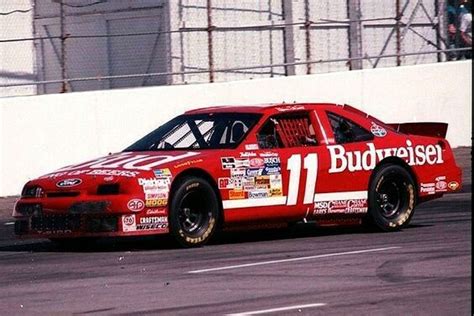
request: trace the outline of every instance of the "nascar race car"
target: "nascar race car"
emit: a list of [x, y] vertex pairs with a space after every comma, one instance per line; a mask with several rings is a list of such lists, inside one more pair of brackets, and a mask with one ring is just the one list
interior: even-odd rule
[[189, 111], [171, 120], [119, 153], [63, 168], [28, 182], [14, 208], [15, 232], [19, 236], [48, 238], [59, 242], [81, 237], [124, 236], [163, 234], [171, 233], [182, 246], [198, 246], [206, 243], [219, 228], [245, 224], [291, 223], [299, 221], [311, 221], [320, 226], [370, 223], [382, 231], [398, 230], [408, 225], [417, 204], [460, 190], [461, 171], [445, 138], [447, 123], [421, 123], [387, 124], [351, 106], [330, 104], [280, 104], [263, 106], [211, 107]]

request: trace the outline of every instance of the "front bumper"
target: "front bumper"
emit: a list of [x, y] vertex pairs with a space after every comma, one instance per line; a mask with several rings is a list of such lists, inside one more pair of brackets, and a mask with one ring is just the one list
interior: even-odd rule
[[15, 205], [13, 215], [15, 219], [15, 234], [20, 237], [37, 238], [101, 237], [118, 236], [132, 236], [151, 235], [169, 233], [167, 207], [157, 208], [145, 208], [137, 212], [132, 212], [122, 207], [118, 209], [111, 208], [113, 205], [122, 204], [117, 201], [101, 200], [73, 202], [67, 204], [68, 208], [55, 208], [48, 199], [20, 199]]

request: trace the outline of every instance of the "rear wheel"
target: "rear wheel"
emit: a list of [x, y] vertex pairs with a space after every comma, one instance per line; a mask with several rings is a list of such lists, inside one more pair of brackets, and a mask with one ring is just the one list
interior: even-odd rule
[[368, 213], [369, 219], [376, 227], [384, 231], [393, 231], [398, 230], [408, 225], [414, 213], [414, 208], [416, 204], [416, 196], [414, 180], [408, 171], [399, 165], [392, 164], [388, 164], [381, 167], [376, 173], [370, 185], [369, 194], [369, 209]]
[[218, 221], [219, 211], [219, 207], [218, 198], [212, 186], [206, 181], [197, 177], [186, 177], [180, 181], [173, 195], [171, 203], [169, 218], [170, 231], [176, 240], [181, 246], [188, 247], [195, 247], [200, 246], [208, 242], [216, 230]]

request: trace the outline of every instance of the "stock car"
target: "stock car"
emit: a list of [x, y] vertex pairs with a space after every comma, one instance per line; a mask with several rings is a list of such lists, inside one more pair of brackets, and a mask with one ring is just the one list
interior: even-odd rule
[[179, 244], [186, 247], [199, 246], [207, 242], [218, 229], [241, 225], [263, 225], [274, 223], [309, 222], [319, 226], [356, 225], [366, 223], [383, 231], [399, 230], [408, 225], [418, 204], [461, 189], [461, 170], [456, 164], [450, 145], [446, 139], [447, 123], [385, 123], [349, 105], [306, 104], [276, 104], [257, 106], [233, 106], [211, 107], [191, 110], [171, 120], [120, 152], [79, 164], [68, 166], [27, 182], [14, 208], [15, 233], [21, 237], [39, 237], [61, 242], [94, 237], [172, 234]]

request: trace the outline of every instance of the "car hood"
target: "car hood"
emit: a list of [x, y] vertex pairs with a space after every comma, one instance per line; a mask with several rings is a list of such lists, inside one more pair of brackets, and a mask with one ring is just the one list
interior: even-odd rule
[[62, 189], [77, 188], [94, 185], [98, 182], [127, 182], [125, 181], [136, 182], [136, 178], [152, 178], [166, 176], [171, 176], [170, 171], [171, 166], [182, 164], [191, 160], [196, 161], [203, 161], [203, 153], [194, 151], [153, 151], [151, 152], [123, 152], [112, 154], [82, 163], [64, 167], [40, 177], [30, 182], [39, 183], [43, 186], [52, 187]]

